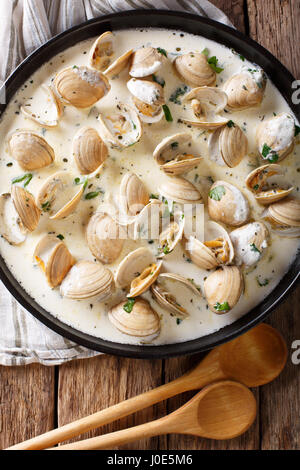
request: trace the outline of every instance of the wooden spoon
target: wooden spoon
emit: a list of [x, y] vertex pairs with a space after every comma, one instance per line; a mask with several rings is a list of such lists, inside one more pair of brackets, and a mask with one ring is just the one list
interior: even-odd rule
[[155, 421], [112, 433], [57, 447], [50, 450], [80, 450], [109, 449], [143, 438], [166, 434], [189, 434], [202, 437], [221, 440], [233, 438], [242, 434], [252, 425], [256, 415], [256, 401], [251, 391], [242, 384], [231, 381], [222, 381], [208, 386], [200, 392], [183, 406], [171, 414]]
[[195, 368], [173, 381], [137, 396], [83, 418], [11, 447], [12, 450], [23, 450], [30, 449], [35, 450], [50, 447], [58, 443], [119, 419], [176, 395], [187, 391], [199, 389], [217, 380], [232, 379], [243, 383], [249, 387], [256, 387], [267, 383], [275, 379], [284, 368], [287, 358], [287, 348], [284, 340], [277, 330], [266, 324], [261, 324], [232, 341], [213, 349]]

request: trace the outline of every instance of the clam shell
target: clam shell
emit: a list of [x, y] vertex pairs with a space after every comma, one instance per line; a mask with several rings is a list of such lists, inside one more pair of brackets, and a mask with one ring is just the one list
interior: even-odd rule
[[132, 96], [133, 104], [143, 122], [149, 123], [158, 122], [162, 118], [164, 114], [161, 106], [165, 103], [164, 92], [162, 86], [154, 81], [144, 80], [132, 78], [127, 82], [127, 86]]
[[130, 75], [135, 78], [141, 78], [146, 77], [153, 74], [159, 70], [162, 65], [164, 56], [160, 53], [159, 53], [157, 49], [152, 47], [144, 47], [135, 51], [132, 57], [132, 60], [129, 72]]
[[191, 52], [177, 57], [174, 62], [174, 66], [177, 73], [181, 79], [187, 84], [192, 87], [212, 86], [215, 85], [216, 79], [216, 73], [212, 69], [208, 63], [207, 58], [204, 54]]
[[250, 211], [248, 201], [238, 187], [224, 181], [217, 181], [212, 186], [209, 192], [208, 203], [208, 211], [211, 219], [232, 226], [240, 226], [247, 222], [250, 216]]
[[[211, 273], [204, 282], [204, 291], [207, 302], [211, 311], [218, 314], [224, 314], [235, 307], [241, 296], [244, 288], [244, 281], [243, 276], [239, 268], [235, 266], [224, 266]], [[226, 302], [230, 310], [226, 309]]]
[[227, 125], [217, 129], [209, 138], [209, 149], [210, 159], [221, 165], [226, 165], [231, 168], [238, 165], [247, 153], [248, 149], [248, 139], [244, 133], [238, 125], [235, 124], [230, 127]]
[[111, 78], [115, 77], [121, 73], [128, 65], [133, 52], [132, 48], [119, 57], [105, 70], [104, 75], [109, 79], [113, 79]]
[[11, 193], [13, 203], [22, 223], [23, 227], [30, 232], [34, 231], [38, 225], [40, 218], [41, 213], [35, 202], [34, 198], [31, 193], [30, 193], [23, 188], [19, 186], [13, 185]]
[[86, 233], [86, 237], [89, 248], [93, 255], [100, 261], [105, 264], [111, 264], [119, 257], [123, 248], [126, 235], [125, 231], [108, 215], [97, 211], [91, 218], [87, 226]]
[[129, 216], [135, 216], [148, 204], [149, 200], [149, 195], [147, 190], [144, 184], [134, 173], [128, 172], [123, 177], [120, 185], [119, 200], [119, 206], [122, 213]]
[[143, 239], [149, 240], [150, 239], [156, 239], [159, 237], [160, 229], [160, 225], [162, 209], [164, 206], [160, 200], [156, 199], [150, 199], [149, 203], [145, 206], [137, 216], [135, 216], [134, 224], [133, 235], [134, 240]]
[[[180, 304], [176, 299], [176, 294], [178, 295], [176, 288], [176, 286], [183, 286], [187, 288], [197, 297], [202, 297], [201, 292], [191, 281], [182, 276], [178, 274], [172, 273], [163, 273], [158, 276], [156, 283], [151, 286], [151, 291], [154, 297], [158, 304], [172, 314], [180, 317], [185, 318], [189, 316], [187, 310], [183, 307]], [[174, 294], [167, 289], [163, 286], [165, 280], [172, 281], [175, 288]]]
[[20, 109], [24, 116], [44, 128], [53, 128], [58, 126], [59, 119], [63, 113], [63, 107], [61, 102], [58, 97], [54, 92], [51, 87], [42, 84], [42, 88], [48, 97], [48, 102], [52, 103], [56, 110], [56, 118], [51, 121], [47, 120], [44, 120], [39, 116], [32, 112], [25, 106], [21, 106]]
[[253, 170], [247, 177], [245, 182], [247, 187], [254, 195], [256, 200], [261, 204], [268, 204], [273, 203], [282, 199], [289, 195], [293, 191], [294, 187], [290, 187], [287, 189], [281, 189], [279, 184], [273, 185], [268, 185], [268, 179], [275, 175], [284, 175], [284, 170], [280, 165], [272, 164], [267, 164], [269, 165], [264, 165]]
[[84, 190], [84, 186], [80, 185], [79, 189], [74, 184], [74, 182], [70, 174], [65, 171], [60, 171], [48, 177], [42, 185], [37, 195], [36, 202], [38, 207], [45, 212], [48, 212], [50, 219], [58, 220], [59, 219], [65, 218], [73, 212], [74, 212], [82, 197]]
[[167, 200], [185, 204], [186, 203], [190, 203], [190, 204], [203, 202], [201, 195], [194, 185], [187, 180], [183, 178], [175, 177], [171, 177], [158, 188], [159, 193], [167, 199]]
[[102, 34], [96, 39], [91, 48], [89, 56], [89, 66], [101, 72], [107, 69], [111, 62], [112, 58], [114, 54], [114, 36], [111, 31], [107, 31]]
[[114, 288], [114, 283], [113, 276], [110, 270], [104, 267], [99, 263], [84, 260], [78, 262], [72, 267], [63, 281], [60, 288], [60, 294], [64, 297], [76, 300], [80, 300], [97, 297], [97, 300], [101, 302], [111, 295]]
[[93, 173], [106, 159], [108, 154], [108, 150], [106, 146], [95, 129], [90, 127], [82, 127], [77, 133], [74, 138], [73, 143], [73, 155], [77, 166], [79, 171], [82, 175]]
[[108, 314], [108, 317], [111, 323], [119, 330], [123, 333], [131, 336], [142, 337], [146, 337], [159, 334], [160, 330], [160, 320], [158, 314], [154, 311], [146, 300], [142, 299], [136, 299], [131, 312], [127, 313], [123, 308], [128, 301], [123, 301], [111, 309]]
[[130, 107], [130, 106], [119, 103], [116, 112], [109, 116], [106, 116], [99, 114], [98, 119], [100, 127], [100, 134], [102, 139], [118, 149], [122, 149], [132, 145], [140, 140], [142, 133], [142, 129], [140, 120], [135, 110]]
[[130, 291], [127, 297], [137, 297], [147, 290], [156, 280], [160, 272], [162, 266], [162, 262], [156, 262], [155, 257], [149, 249], [142, 247], [131, 252], [123, 259], [118, 268], [115, 275], [115, 279], [117, 286], [121, 288], [130, 287]]
[[227, 80], [223, 87], [223, 91], [228, 95], [228, 108], [234, 110], [241, 110], [260, 105], [263, 98], [266, 85], [266, 79], [263, 72], [258, 71], [259, 78], [257, 82], [255, 75], [246, 70], [234, 75]]
[[181, 241], [183, 234], [185, 222], [184, 215], [181, 211], [174, 215], [174, 220], [171, 221], [166, 228], [165, 227], [159, 236], [159, 245], [158, 250], [160, 253], [159, 258], [162, 258], [173, 251], [177, 244]]
[[227, 104], [227, 96], [225, 92], [216, 87], [202, 86], [204, 87], [200, 87], [194, 88], [183, 97], [183, 103], [191, 102], [191, 105], [194, 111], [196, 117], [206, 116], [212, 114], [218, 114], [224, 110]]
[[160, 167], [166, 174], [173, 175], [178, 175], [189, 171], [199, 164], [203, 157], [196, 157], [188, 153], [188, 143], [189, 145], [193, 137], [188, 133], [178, 133], [176, 134], [165, 138], [158, 144], [153, 153], [153, 157]]
[[54, 288], [61, 284], [61, 283], [75, 262], [72, 256], [64, 243], [54, 235], [45, 235], [38, 243], [34, 252], [34, 260], [41, 268], [44, 272], [48, 283], [50, 287]]
[[223, 120], [225, 119], [214, 121], [194, 121], [182, 118], [181, 120], [187, 125], [188, 125], [199, 128], [205, 130], [214, 130], [224, 126], [228, 123], [228, 120]]
[[269, 206], [265, 218], [270, 221], [274, 224], [280, 227], [284, 227], [288, 228], [295, 227], [300, 227], [300, 200], [295, 198], [289, 197], [274, 203]]
[[230, 238], [226, 230], [219, 224], [213, 221], [208, 221], [205, 225], [205, 240], [202, 242], [191, 235], [186, 244], [186, 249], [193, 263], [202, 269], [210, 270], [220, 265], [226, 265], [231, 263], [234, 257], [234, 249]]
[[24, 170], [35, 170], [40, 169], [49, 165], [54, 161], [55, 157], [54, 151], [44, 138], [29, 130], [20, 130], [11, 135], [8, 142], [9, 153], [19, 164]]
[[0, 199], [0, 232], [1, 236], [7, 240], [10, 244], [14, 245], [18, 245], [24, 242], [26, 238], [27, 230], [23, 225], [19, 215], [13, 203], [12, 199], [11, 194], [7, 193], [5, 194], [1, 194]]
[[256, 264], [260, 259], [263, 252], [268, 246], [267, 239], [268, 241], [268, 231], [265, 225], [261, 222], [252, 222], [254, 223], [247, 224], [234, 230], [229, 234], [234, 247], [235, 259], [235, 263], [238, 265], [242, 265], [249, 267]]
[[93, 69], [83, 66], [78, 67], [74, 66], [65, 69], [58, 73], [54, 81], [54, 84], [59, 95], [69, 104], [79, 108], [87, 108], [92, 106], [108, 93], [110, 89], [110, 84], [104, 74]]
[[[271, 162], [272, 163], [281, 161], [291, 153], [294, 147], [295, 125], [294, 117], [287, 113], [282, 113], [261, 122], [256, 131], [256, 138], [258, 149], [263, 159]], [[263, 155], [265, 147], [270, 149], [269, 153], [265, 156]]]

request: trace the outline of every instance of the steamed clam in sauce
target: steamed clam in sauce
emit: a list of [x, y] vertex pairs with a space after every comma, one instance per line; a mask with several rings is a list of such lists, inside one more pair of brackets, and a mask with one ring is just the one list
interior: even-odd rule
[[204, 38], [174, 31], [144, 29], [107, 32], [72, 47], [42, 66], [26, 83], [8, 106], [0, 124], [0, 252], [13, 274], [28, 293], [54, 316], [83, 332], [115, 342], [150, 345], [182, 342], [210, 334], [235, 321], [263, 300], [279, 283], [295, 257], [300, 233], [300, 199], [298, 194], [299, 124], [283, 98], [262, 70], [234, 51]]

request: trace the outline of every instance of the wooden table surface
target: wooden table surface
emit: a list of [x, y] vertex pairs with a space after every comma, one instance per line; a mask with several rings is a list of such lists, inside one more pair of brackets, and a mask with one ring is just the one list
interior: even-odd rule
[[[88, 360], [76, 361], [57, 367], [46, 367], [36, 364], [24, 367], [0, 367], [0, 448], [3, 448], [79, 418], [169, 381], [178, 376], [199, 360], [199, 356], [161, 360], [137, 360], [118, 358], [110, 356], [101, 356]], [[272, 383], [254, 391], [258, 404], [258, 417], [251, 429], [242, 437], [225, 442], [212, 441], [188, 436], [172, 435], [143, 440], [123, 448], [132, 449], [172, 450], [211, 449], [300, 449], [300, 365], [293, 365], [291, 361], [291, 345], [294, 340], [300, 340], [299, 289], [272, 315], [268, 321], [282, 332], [288, 344], [290, 354], [287, 367], [279, 378]], [[215, 5], [223, 9], [237, 28], [249, 35], [273, 53], [293, 73], [296, 78], [300, 80], [300, 0], [211, 0]], [[103, 428], [103, 432], [109, 432], [138, 424], [158, 418], [175, 409], [187, 401], [193, 394], [187, 393]], [[97, 435], [98, 431], [87, 433], [84, 437]]]

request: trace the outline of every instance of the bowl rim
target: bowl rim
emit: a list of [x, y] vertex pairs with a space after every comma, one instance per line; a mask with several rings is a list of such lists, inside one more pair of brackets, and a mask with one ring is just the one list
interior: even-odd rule
[[[210, 19], [189, 13], [163, 10], [131, 10], [111, 14], [89, 20], [73, 27], [57, 35], [38, 48], [21, 63], [3, 84], [7, 94], [7, 102], [0, 105], [1, 126], [2, 116], [8, 104], [16, 92], [29, 77], [50, 58], [78, 42], [98, 35], [107, 30], [115, 30], [135, 28], [159, 28], [179, 30], [185, 33], [190, 33], [214, 40], [228, 47], [234, 47], [236, 51], [255, 63], [261, 65], [290, 106], [296, 116], [300, 121], [300, 105], [293, 104], [289, 93], [295, 80], [291, 73], [268, 51], [249, 37], [238, 31], [228, 26]], [[210, 349], [239, 336], [265, 319], [286, 297], [298, 284], [300, 277], [300, 256], [298, 251], [296, 258], [279, 283], [263, 301], [233, 323], [209, 335], [180, 343], [176, 343], [160, 345], [135, 345], [108, 341], [83, 332], [63, 322], [41, 307], [23, 288], [13, 276], [0, 255], [0, 279], [19, 304], [48, 327], [64, 337], [92, 350], [119, 356], [146, 359], [159, 359], [202, 352]]]

